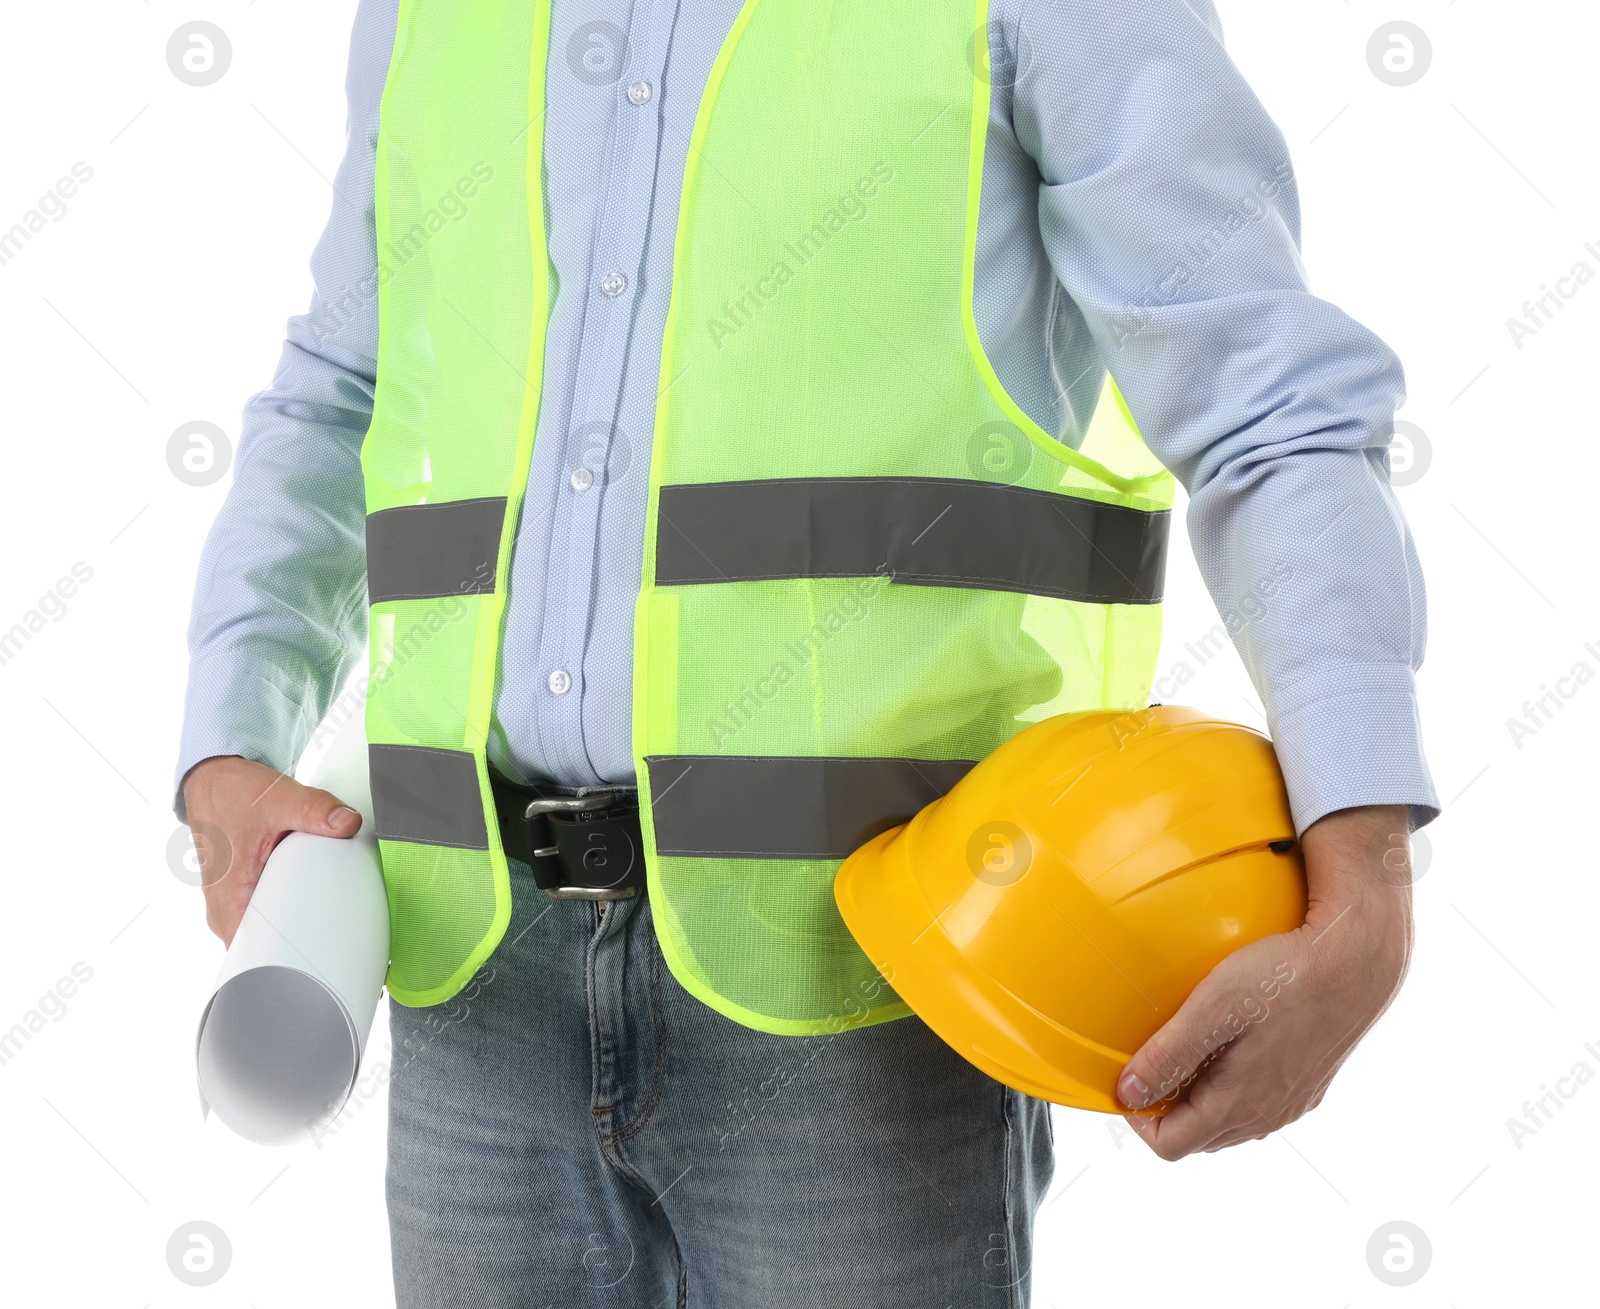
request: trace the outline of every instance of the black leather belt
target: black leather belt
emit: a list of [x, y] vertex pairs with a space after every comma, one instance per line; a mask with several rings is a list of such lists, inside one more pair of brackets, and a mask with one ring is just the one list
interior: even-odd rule
[[543, 782], [526, 787], [489, 772], [503, 846], [507, 854], [529, 864], [538, 887], [557, 899], [609, 900], [630, 898], [644, 890], [646, 875], [636, 787], [605, 786], [572, 788]]

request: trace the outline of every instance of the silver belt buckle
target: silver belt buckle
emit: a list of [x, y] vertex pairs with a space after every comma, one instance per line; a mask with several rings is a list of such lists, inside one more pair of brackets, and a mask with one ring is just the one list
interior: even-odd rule
[[[536, 799], [528, 803], [524, 815], [527, 820], [550, 813], [578, 813], [613, 807], [620, 792], [610, 791], [584, 796]], [[559, 900], [609, 901], [633, 898], [636, 888], [628, 887], [620, 890], [604, 888], [559, 886], [545, 889], [545, 894]], [[533, 849], [533, 857], [556, 857], [559, 853], [559, 846]]]

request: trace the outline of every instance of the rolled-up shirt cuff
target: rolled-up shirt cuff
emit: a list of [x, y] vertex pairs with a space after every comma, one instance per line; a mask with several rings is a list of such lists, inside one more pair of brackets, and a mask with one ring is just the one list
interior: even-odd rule
[[1304, 678], [1277, 693], [1268, 707], [1269, 728], [1285, 779], [1297, 836], [1322, 816], [1340, 809], [1368, 805], [1407, 804], [1410, 830], [1415, 831], [1438, 817], [1441, 807], [1423, 751], [1414, 672], [1406, 664], [1346, 664]]

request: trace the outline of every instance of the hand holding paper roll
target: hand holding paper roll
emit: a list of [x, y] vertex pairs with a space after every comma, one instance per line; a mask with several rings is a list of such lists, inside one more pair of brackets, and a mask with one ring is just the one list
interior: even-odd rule
[[191, 769], [183, 784], [185, 803], [200, 861], [208, 927], [229, 946], [271, 851], [291, 832], [303, 832], [338, 838], [352, 837], [362, 827], [362, 815], [342, 798], [324, 790], [309, 787], [262, 764], [236, 756], [210, 757]]
[[[197, 1070], [203, 1110], [214, 1110], [231, 1129], [257, 1143], [280, 1145], [313, 1138], [340, 1112], [354, 1084], [390, 959], [388, 908], [373, 825], [364, 735], [358, 722], [340, 735], [316, 773], [320, 787], [308, 787], [243, 759], [209, 760], [191, 772], [184, 791], [201, 858], [209, 925], [229, 946], [197, 1033]], [[201, 778], [201, 769], [217, 763], [232, 766]]]

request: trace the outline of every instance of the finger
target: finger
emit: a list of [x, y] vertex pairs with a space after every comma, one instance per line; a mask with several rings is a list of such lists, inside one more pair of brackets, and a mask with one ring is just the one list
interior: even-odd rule
[[1213, 1152], [1250, 1141], [1262, 1139], [1303, 1118], [1321, 1104], [1333, 1074], [1330, 1070], [1324, 1077], [1311, 1079], [1303, 1089], [1297, 1089], [1292, 1100], [1283, 1107], [1268, 1111], [1250, 1097], [1241, 1095], [1242, 1102], [1256, 1115], [1252, 1122], [1221, 1134], [1205, 1147], [1205, 1152]]
[[1267, 1131], [1252, 1133], [1242, 1130], [1237, 1132], [1225, 1134], [1206, 1146], [1202, 1152], [1207, 1153], [1215, 1153], [1238, 1146], [1267, 1139], [1271, 1133]]
[[1143, 1119], [1139, 1134], [1152, 1151], [1169, 1162], [1209, 1148], [1242, 1132], [1256, 1133], [1270, 1129], [1237, 1091], [1242, 1079], [1237, 1069], [1230, 1066], [1231, 1058], [1239, 1051], [1236, 1042], [1210, 1061], [1166, 1115], [1157, 1119]]
[[1200, 1109], [1186, 1100], [1160, 1118], [1124, 1116], [1146, 1145], [1159, 1157], [1173, 1163], [1189, 1154], [1207, 1149], [1221, 1134], [1216, 1123]]
[[1208, 1061], [1216, 1058], [1249, 1028], [1249, 990], [1257, 968], [1251, 957], [1263, 941], [1223, 960], [1200, 983], [1174, 1014], [1128, 1061], [1117, 1083], [1117, 1095], [1128, 1108], [1146, 1108], [1159, 1101], [1171, 1101], [1183, 1086], [1195, 1080]]
[[1248, 1095], [1236, 1087], [1229, 1097], [1233, 1102], [1226, 1118], [1233, 1125], [1220, 1132], [1204, 1146], [1204, 1152], [1211, 1153], [1250, 1141], [1263, 1139], [1298, 1115], [1290, 1113], [1275, 1117], [1267, 1112]]
[[352, 838], [364, 823], [361, 814], [329, 791], [306, 786], [261, 765], [239, 760], [220, 777], [213, 776], [216, 822], [200, 821], [207, 834], [206, 848], [201, 854], [207, 925], [227, 945], [232, 941], [270, 855], [287, 834], [295, 831], [340, 838]]
[[353, 836], [362, 826], [362, 817], [355, 809], [327, 791], [291, 783], [292, 789], [277, 802], [285, 807], [281, 820], [289, 830], [346, 838]]
[[364, 822], [360, 813], [326, 790], [302, 786], [286, 778], [283, 784], [274, 787], [249, 817], [250, 835], [230, 843], [234, 849], [246, 851], [206, 882], [208, 905], [218, 918], [223, 938], [228, 941], [242, 918], [272, 852], [290, 832], [302, 832], [344, 839], [354, 836]]

